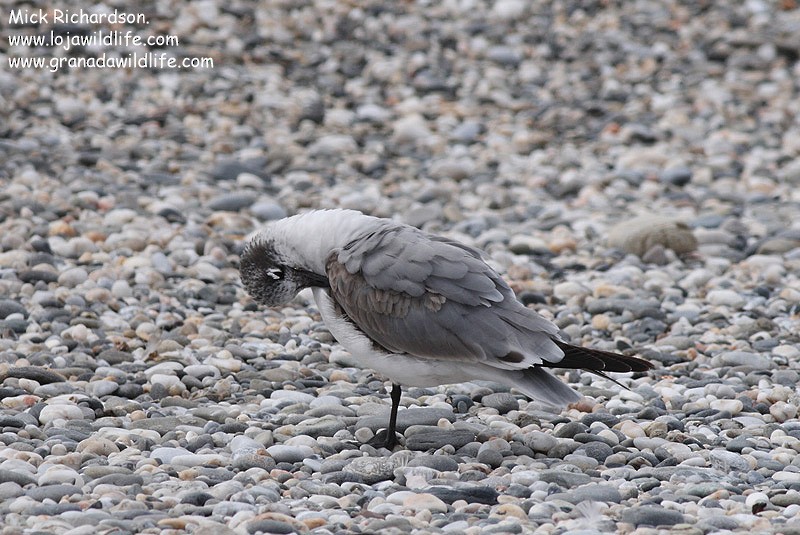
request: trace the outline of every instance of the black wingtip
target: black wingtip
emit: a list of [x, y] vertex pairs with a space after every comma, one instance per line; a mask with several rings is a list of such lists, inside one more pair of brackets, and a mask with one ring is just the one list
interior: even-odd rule
[[653, 364], [643, 359], [602, 350], [572, 345], [560, 340], [553, 340], [564, 353], [564, 358], [556, 363], [552, 363], [551, 367], [574, 369], [585, 369], [591, 371], [614, 372], [644, 372], [654, 368]]

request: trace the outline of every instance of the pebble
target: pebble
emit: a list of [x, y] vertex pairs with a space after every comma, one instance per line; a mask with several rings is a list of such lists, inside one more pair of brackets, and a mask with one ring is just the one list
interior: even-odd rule
[[391, 459], [376, 458], [370, 457], [361, 457], [351, 460], [344, 469], [344, 472], [356, 475], [361, 480], [368, 484], [373, 484], [381, 481], [385, 481], [393, 478], [396, 465]]
[[481, 398], [481, 402], [484, 406], [495, 409], [501, 414], [507, 413], [510, 411], [519, 409], [519, 402], [510, 393], [493, 393]]
[[78, 405], [58, 404], [44, 406], [39, 413], [39, 422], [44, 425], [51, 423], [57, 420], [82, 420], [85, 416], [83, 411]]
[[622, 514], [622, 521], [637, 526], [641, 525], [658, 527], [659, 526], [673, 526], [684, 522], [684, 517], [680, 512], [657, 507], [647, 506], [641, 506], [624, 510]]
[[708, 292], [707, 299], [712, 305], [736, 307], [737, 308], [742, 306], [746, 301], [746, 299], [738, 293], [732, 290], [713, 290]]
[[655, 246], [659, 245], [672, 250], [679, 255], [689, 253], [697, 249], [697, 241], [689, 227], [683, 223], [668, 217], [653, 215], [647, 215], [621, 222], [609, 230], [608, 237], [608, 246], [618, 248], [626, 252], [642, 257]]
[[293, 463], [301, 461], [306, 458], [314, 456], [314, 452], [310, 447], [305, 446], [274, 445], [267, 448], [267, 453], [278, 463], [284, 462]]

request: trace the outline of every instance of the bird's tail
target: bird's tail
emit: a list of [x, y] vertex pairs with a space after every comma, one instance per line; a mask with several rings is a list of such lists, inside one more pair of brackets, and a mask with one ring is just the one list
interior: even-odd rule
[[565, 353], [562, 360], [554, 363], [544, 362], [542, 366], [572, 369], [583, 369], [594, 372], [626, 372], [635, 371], [642, 372], [654, 368], [651, 363], [637, 357], [633, 357], [596, 349], [572, 345], [562, 341], [553, 339], [557, 346]]
[[572, 345], [560, 340], [553, 340], [564, 353], [563, 359], [555, 363], [543, 362], [542, 366], [548, 367], [585, 370], [607, 379], [624, 388], [626, 387], [605, 372], [643, 372], [652, 369], [653, 365], [649, 362], [639, 358], [597, 349]]
[[584, 369], [619, 384], [605, 372], [629, 372], [633, 371], [642, 372], [654, 368], [651, 363], [642, 359], [601, 350], [571, 345], [559, 340], [553, 340], [564, 353], [562, 361], [552, 363], [544, 360], [541, 365], [528, 368], [521, 374], [517, 371], [508, 373], [506, 381], [532, 399], [547, 405], [559, 407], [577, 401], [581, 396], [569, 386], [549, 373], [544, 367], [574, 369]]

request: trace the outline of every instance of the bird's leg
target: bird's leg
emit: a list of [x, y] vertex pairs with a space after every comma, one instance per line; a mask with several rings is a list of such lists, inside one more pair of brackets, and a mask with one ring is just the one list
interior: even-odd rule
[[396, 429], [396, 423], [398, 410], [401, 397], [401, 384], [393, 383], [391, 394], [392, 406], [391, 408], [389, 425], [387, 432], [386, 441], [384, 445], [386, 448], [391, 450], [397, 444]]
[[391, 450], [398, 444], [396, 429], [397, 416], [401, 395], [401, 385], [393, 383], [391, 394], [392, 405], [390, 415], [389, 425], [387, 429], [380, 431], [367, 443], [374, 447], [384, 447]]

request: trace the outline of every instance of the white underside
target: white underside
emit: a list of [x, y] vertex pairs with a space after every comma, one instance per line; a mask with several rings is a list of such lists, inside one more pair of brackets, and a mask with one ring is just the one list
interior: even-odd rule
[[331, 298], [326, 289], [314, 288], [313, 293], [317, 306], [326, 325], [331, 333], [344, 348], [349, 352], [360, 367], [371, 369], [385, 376], [393, 382], [408, 386], [427, 387], [478, 380], [493, 381], [513, 385], [512, 372], [492, 367], [484, 364], [454, 360], [439, 360], [417, 357], [406, 354], [395, 354], [376, 350], [371, 340], [348, 320], [337, 314]]

